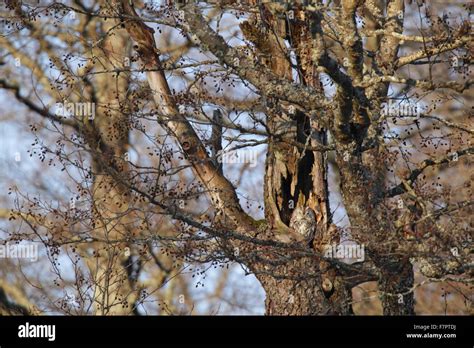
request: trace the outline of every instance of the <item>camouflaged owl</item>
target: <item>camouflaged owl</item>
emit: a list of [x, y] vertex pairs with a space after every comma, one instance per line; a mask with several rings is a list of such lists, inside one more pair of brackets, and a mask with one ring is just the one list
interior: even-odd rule
[[290, 226], [303, 240], [309, 244], [314, 238], [317, 224], [315, 212], [309, 207], [297, 207], [293, 212], [290, 221]]

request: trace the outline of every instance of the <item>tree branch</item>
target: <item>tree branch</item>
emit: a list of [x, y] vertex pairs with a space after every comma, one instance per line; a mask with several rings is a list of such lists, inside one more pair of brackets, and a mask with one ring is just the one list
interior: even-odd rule
[[4, 79], [0, 79], [0, 87], [9, 90], [13, 91], [16, 99], [25, 105], [31, 110], [44, 117], [52, 121], [60, 123], [60, 124], [69, 126], [73, 128], [78, 131], [80, 129], [79, 125], [75, 120], [71, 119], [67, 119], [63, 117], [60, 117], [39, 106], [34, 103], [29, 99], [21, 95], [19, 86], [14, 84], [10, 83]]
[[419, 167], [415, 169], [398, 185], [389, 190], [386, 194], [386, 197], [390, 198], [407, 192], [408, 188], [412, 188], [413, 185], [418, 176], [422, 174], [425, 169], [432, 166], [436, 166], [454, 161], [454, 158], [458, 158], [465, 155], [470, 155], [474, 154], [474, 146], [469, 148], [465, 149], [452, 153], [445, 157], [433, 160], [429, 159], [424, 160]]
[[187, 25], [187, 31], [193, 34], [200, 42], [200, 46], [214, 54], [222, 65], [226, 65], [233, 69], [242, 79], [246, 80], [256, 87], [262, 94], [268, 97], [275, 97], [289, 102], [298, 105], [309, 112], [318, 110], [318, 120], [328, 129], [330, 114], [325, 111], [331, 107], [322, 93], [313, 88], [306, 86], [294, 84], [287, 80], [276, 75], [268, 68], [255, 62], [242, 52], [227, 45], [223, 38], [213, 31], [203, 17], [197, 5], [190, 2], [183, 9]]
[[[184, 115], [180, 113], [161, 66], [153, 35], [153, 30], [137, 19], [124, 20], [125, 27], [131, 38], [135, 42], [142, 61], [148, 70], [146, 74], [150, 88], [153, 90], [155, 103], [159, 111], [159, 122], [172, 133], [180, 145], [191, 164], [194, 171], [208, 191], [213, 205], [219, 214], [231, 220], [222, 221], [226, 224], [231, 223], [240, 233], [250, 233], [254, 231], [253, 219], [242, 210], [234, 188], [230, 182], [219, 171], [208, 155], [204, 146], [193, 128]], [[115, 3], [121, 14], [138, 18], [137, 14], [129, 1], [124, 0], [120, 1], [116, 0]]]

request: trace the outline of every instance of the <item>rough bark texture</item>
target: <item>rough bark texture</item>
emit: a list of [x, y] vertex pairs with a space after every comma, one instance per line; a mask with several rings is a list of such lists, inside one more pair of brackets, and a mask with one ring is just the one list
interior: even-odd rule
[[258, 277], [266, 293], [266, 315], [347, 315], [352, 313], [352, 309], [350, 291], [347, 291], [344, 284], [336, 282], [334, 286], [336, 290], [329, 293], [325, 292], [322, 286], [324, 275], [320, 274], [312, 279], [305, 279], [295, 280], [291, 278], [298, 274], [303, 270], [311, 270], [310, 272], [318, 273], [319, 265], [312, 260], [303, 258], [299, 260], [278, 268], [272, 271], [285, 276], [290, 279], [278, 279], [273, 276], [260, 276]]
[[[382, 274], [382, 279], [379, 283], [379, 289], [382, 293], [381, 299], [383, 307], [383, 315], [415, 315], [414, 307], [415, 308], [414, 294], [411, 290], [414, 285], [414, 281], [413, 266], [406, 260], [400, 259], [390, 271], [384, 270]], [[395, 262], [392, 258], [389, 262]]]

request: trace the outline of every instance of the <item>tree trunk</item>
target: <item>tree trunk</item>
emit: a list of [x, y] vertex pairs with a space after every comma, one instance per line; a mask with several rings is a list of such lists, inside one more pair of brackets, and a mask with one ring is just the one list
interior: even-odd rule
[[[322, 287], [323, 278], [325, 273], [319, 272], [319, 263], [313, 259], [307, 258], [302, 258], [271, 270], [271, 275], [257, 275], [266, 293], [266, 315], [347, 315], [352, 314], [351, 295], [351, 289], [344, 284], [339, 277], [335, 278], [332, 291], [326, 292]], [[308, 274], [314, 274], [314, 277], [308, 277]]]
[[[128, 146], [128, 117], [124, 107], [127, 103], [128, 79], [125, 72], [110, 81], [110, 74], [99, 74], [96, 78], [99, 87], [95, 93], [97, 100], [95, 119], [90, 121], [93, 136], [88, 139], [89, 145], [96, 154], [92, 159], [94, 176], [93, 191], [93, 208], [95, 219], [95, 237], [108, 241], [130, 239], [135, 232], [134, 225], [136, 216], [132, 210], [131, 191], [110, 174], [107, 168], [113, 168], [119, 173], [127, 173], [127, 164], [125, 156]], [[124, 241], [108, 243], [94, 242], [95, 256], [88, 258], [88, 265], [95, 283], [94, 300], [95, 313], [102, 315], [128, 315], [136, 312], [135, 303], [137, 296], [134, 288], [140, 263], [134, 246]], [[101, 57], [99, 70], [124, 69], [127, 65], [125, 58], [128, 39], [125, 30], [117, 30], [114, 35], [105, 37], [102, 47], [95, 50], [94, 57]], [[103, 31], [111, 30], [115, 23], [105, 22]]]
[[381, 299], [384, 315], [415, 315], [414, 306], [415, 305], [413, 288], [414, 284], [414, 275], [413, 268], [410, 262], [405, 260], [390, 260], [393, 264], [393, 268], [389, 270], [386, 269], [382, 270], [382, 276], [379, 282], [379, 290], [381, 293]]
[[[322, 147], [326, 145], [327, 131], [308, 115], [300, 111], [293, 105], [288, 105], [276, 99], [267, 99], [267, 126], [272, 136], [269, 140], [264, 185], [265, 215], [270, 234], [280, 241], [287, 242], [291, 241], [290, 220], [295, 209], [311, 208], [317, 219], [315, 242], [305, 246], [321, 252], [323, 247], [317, 243], [328, 242], [326, 237], [330, 225], [326, 154], [320, 151], [308, 150], [307, 147]], [[306, 315], [347, 314], [352, 313], [351, 304], [351, 290], [347, 289], [330, 264], [317, 259], [303, 258], [296, 258], [284, 265], [271, 270], [271, 276], [257, 276], [267, 294], [266, 305], [266, 313], [270, 315]], [[301, 68], [299, 75], [302, 84], [319, 88], [319, 82], [311, 56], [311, 34], [307, 25], [295, 25], [287, 31], [287, 22], [274, 15], [270, 4], [262, 5], [266, 13], [265, 19], [255, 16], [241, 25], [246, 38], [255, 44], [260, 61], [267, 66], [277, 75], [292, 81], [293, 74], [288, 53], [284, 49], [285, 45], [284, 40], [290, 31]], [[295, 16], [303, 22], [307, 20], [303, 11], [297, 11]], [[272, 29], [262, 29], [261, 20], [265, 21]], [[314, 274], [314, 278], [305, 278], [305, 273]], [[331, 286], [323, 292], [323, 282]], [[261, 270], [265, 273], [269, 272], [268, 267]]]

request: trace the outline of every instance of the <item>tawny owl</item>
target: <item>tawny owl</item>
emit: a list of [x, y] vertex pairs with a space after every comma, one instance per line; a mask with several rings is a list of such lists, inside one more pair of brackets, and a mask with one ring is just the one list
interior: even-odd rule
[[309, 207], [297, 207], [293, 212], [290, 221], [290, 228], [294, 229], [295, 232], [303, 238], [301, 239], [309, 244], [313, 239], [315, 235], [316, 226], [317, 224], [315, 212]]

